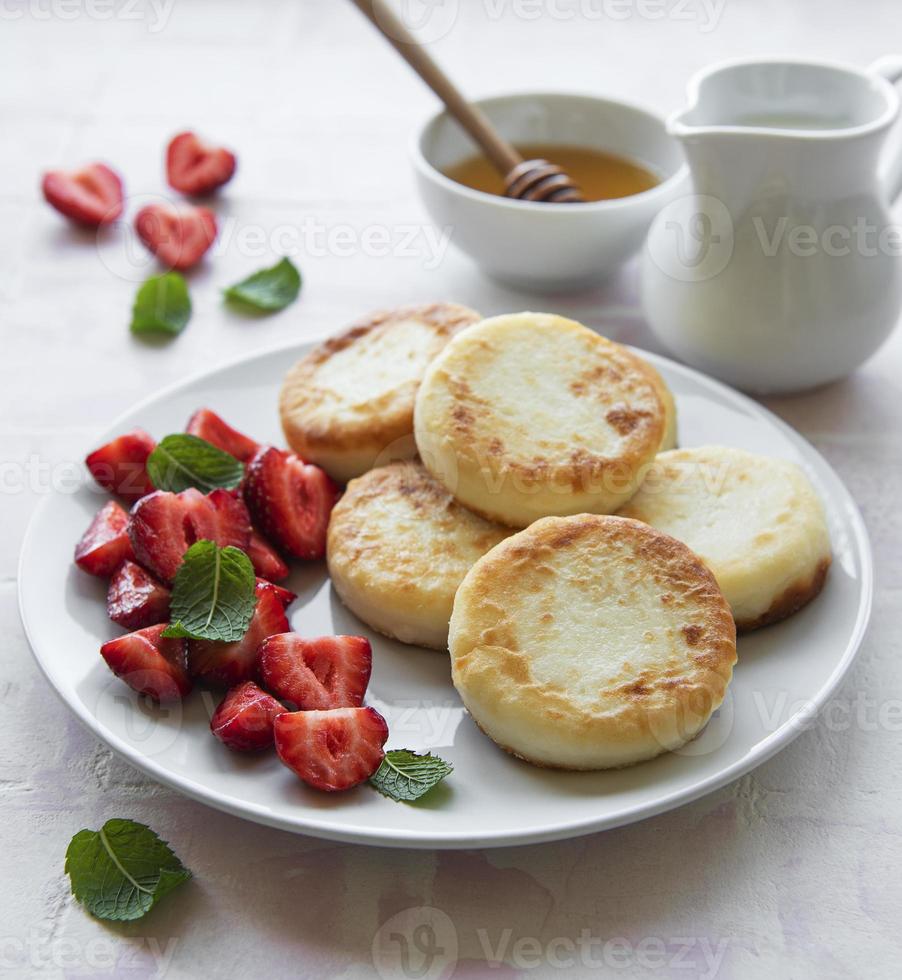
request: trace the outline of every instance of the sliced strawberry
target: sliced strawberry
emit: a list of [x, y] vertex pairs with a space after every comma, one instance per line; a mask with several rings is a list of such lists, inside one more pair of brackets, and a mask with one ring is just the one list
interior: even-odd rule
[[191, 692], [192, 682], [186, 668], [186, 645], [184, 640], [173, 638], [165, 638], [161, 635], [167, 624], [158, 624], [109, 641], [101, 647], [101, 654], [113, 672], [135, 690], [160, 702], [177, 700]]
[[166, 160], [167, 180], [173, 188], [185, 194], [202, 195], [212, 192], [229, 181], [236, 170], [236, 158], [229, 150], [204, 143], [192, 132], [183, 132], [175, 136], [168, 145]]
[[229, 687], [254, 678], [257, 673], [257, 652], [262, 641], [273, 634], [286, 632], [290, 627], [280, 600], [270, 588], [257, 586], [257, 602], [253, 617], [247, 631], [242, 639], [231, 643], [203, 640], [190, 640], [188, 646], [188, 661], [191, 674], [213, 685]]
[[303, 781], [320, 790], [333, 791], [345, 790], [366, 780], [376, 772], [384, 756], [383, 746], [388, 736], [388, 728], [384, 718], [372, 707], [351, 707], [326, 710], [286, 712], [277, 716], [274, 726], [276, 750], [282, 762], [296, 773]]
[[279, 601], [283, 608], [287, 608], [297, 597], [297, 594], [283, 587], [277, 585], [261, 577], [257, 577], [256, 582], [256, 587], [259, 592], [262, 588], [271, 591]]
[[217, 234], [216, 216], [208, 208], [185, 205], [176, 206], [168, 204], [157, 203], [146, 206], [139, 211], [135, 218], [135, 229], [142, 242], [167, 267], [182, 270], [187, 269], [197, 264], [213, 243]]
[[186, 432], [201, 438], [228, 453], [243, 462], [248, 462], [256, 453], [260, 447], [257, 442], [230, 426], [219, 416], [208, 408], [200, 408], [192, 415], [187, 424]]
[[86, 458], [85, 462], [94, 479], [100, 486], [133, 502], [154, 490], [146, 469], [146, 460], [156, 445], [154, 439], [142, 429], [136, 428], [93, 451]]
[[247, 552], [258, 577], [273, 581], [279, 581], [287, 577], [290, 572], [289, 567], [274, 548], [257, 532], [252, 530]]
[[123, 561], [134, 557], [131, 543], [127, 531], [129, 520], [128, 513], [117, 503], [109, 500], [96, 515], [75, 548], [75, 563], [82, 569], [90, 574], [102, 577], [109, 577]]
[[262, 447], [248, 465], [243, 486], [244, 497], [256, 525], [283, 551], [297, 558], [313, 559], [323, 557], [330, 513], [339, 496], [338, 487], [323, 470], [314, 465], [304, 463], [297, 455], [272, 447]]
[[171, 593], [166, 587], [135, 562], [126, 560], [122, 563], [114, 574], [110, 582], [107, 597], [107, 611], [110, 619], [127, 629], [134, 630], [168, 621]]
[[372, 659], [371, 645], [367, 639], [359, 636], [326, 636], [310, 639], [302, 637], [296, 633], [283, 633], [263, 641], [258, 653], [259, 675], [265, 687], [280, 699], [291, 702], [299, 709], [323, 709], [360, 706], [370, 678]]
[[121, 178], [105, 164], [93, 163], [75, 171], [50, 171], [43, 176], [42, 189], [45, 198], [50, 205], [70, 219], [86, 226], [97, 227], [110, 223], [121, 215], [123, 208], [123, 190]]
[[247, 510], [242, 500], [225, 490], [217, 489], [206, 495], [191, 487], [179, 494], [159, 490], [141, 499], [132, 510], [129, 523], [129, 535], [137, 560], [167, 583], [172, 581], [188, 548], [197, 540], [210, 540], [222, 547], [229, 545], [245, 550], [250, 536], [250, 523]]
[[210, 727], [214, 735], [228, 747], [237, 751], [254, 751], [270, 747], [274, 742], [273, 725], [276, 717], [285, 711], [285, 707], [250, 680], [230, 689], [212, 716]]

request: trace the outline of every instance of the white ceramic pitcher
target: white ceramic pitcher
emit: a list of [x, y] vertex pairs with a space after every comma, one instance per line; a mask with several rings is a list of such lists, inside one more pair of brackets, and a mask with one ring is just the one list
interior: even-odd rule
[[689, 85], [689, 106], [670, 118], [667, 128], [682, 144], [692, 176], [692, 191], [661, 210], [649, 233], [642, 268], [642, 298], [649, 323], [662, 342], [684, 360], [736, 386], [761, 393], [803, 390], [847, 375], [873, 353], [895, 327], [902, 305], [902, 229], [891, 221], [890, 204], [902, 189], [902, 156], [894, 126], [900, 113], [898, 93], [891, 83], [902, 77], [902, 57], [885, 58], [866, 71], [822, 62], [736, 61], [717, 65], [697, 75]]

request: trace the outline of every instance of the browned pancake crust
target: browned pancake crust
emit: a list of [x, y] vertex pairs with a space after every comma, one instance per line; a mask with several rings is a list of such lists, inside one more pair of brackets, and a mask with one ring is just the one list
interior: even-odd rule
[[794, 583], [778, 596], [766, 612], [755, 619], [736, 621], [737, 631], [746, 632], [779, 622], [789, 617], [806, 605], [819, 595], [823, 588], [833, 559], [829, 557], [820, 561], [811, 577]]
[[447, 631], [454, 595], [465, 574], [477, 559], [511, 532], [507, 529], [485, 521], [467, 510], [417, 461], [401, 461], [378, 467], [351, 481], [346, 492], [332, 512], [328, 532], [327, 554], [332, 583], [344, 604], [376, 630], [404, 642], [447, 650]]
[[323, 342], [298, 361], [286, 375], [281, 392], [279, 406], [283, 429], [289, 445], [301, 455], [321, 447], [333, 450], [352, 450], [374, 446], [385, 447], [411, 433], [413, 428], [413, 407], [419, 382], [408, 384], [406, 390], [380, 404], [373, 404], [373, 412], [355, 426], [344, 419], [336, 422], [307, 415], [305, 409], [316, 405], [319, 396], [316, 378], [317, 370], [329, 359], [365, 337], [390, 330], [393, 324], [414, 318], [429, 326], [436, 336], [436, 354], [454, 334], [481, 319], [480, 314], [466, 307], [452, 303], [432, 303], [379, 311], [364, 316], [339, 334]]
[[[736, 659], [736, 631], [730, 610], [708, 568], [683, 544], [641, 522], [611, 516], [581, 515], [569, 518], [546, 518], [498, 545], [474, 566], [459, 590], [452, 620], [451, 650], [454, 682], [478, 724], [509, 752], [534, 763], [555, 768], [581, 769], [599, 767], [570, 765], [543, 758], [490, 732], [493, 722], [480, 715], [480, 704], [535, 726], [537, 731], [545, 724], [554, 734], [564, 731], [573, 742], [614, 746], [651, 745], [641, 758], [657, 755], [655, 739], [675, 719], [706, 716], [721, 702]], [[624, 582], [635, 576], [655, 590], [672, 633], [672, 646], [666, 662], [643, 668], [624, 665], [621, 673], [593, 695], [591, 707], [574, 701], [565, 685], [540, 680], [534, 673], [528, 651], [537, 638], [520, 632], [524, 604], [535, 607], [559, 579], [561, 554], [578, 581], [585, 570], [584, 589], [589, 597], [596, 586], [591, 571], [608, 558], [624, 568]]]

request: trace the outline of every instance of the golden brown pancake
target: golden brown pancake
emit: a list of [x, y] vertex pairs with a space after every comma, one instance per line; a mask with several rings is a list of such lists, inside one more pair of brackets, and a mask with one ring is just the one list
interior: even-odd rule
[[449, 638], [453, 682], [478, 726], [504, 749], [538, 765], [580, 770], [625, 766], [679, 747], [696, 736], [723, 699], [736, 660], [735, 629], [730, 610], [709, 570], [683, 543], [645, 524], [614, 516], [582, 515], [545, 518], [503, 541], [475, 563], [462, 582], [455, 599]]
[[635, 492], [648, 465], [667, 438], [668, 416], [661, 395], [661, 379], [635, 354], [571, 320], [547, 314], [523, 313], [486, 319], [454, 338], [428, 368], [416, 401], [415, 436], [422, 462], [464, 505], [491, 520], [522, 528], [541, 516], [614, 511]]
[[450, 616], [455, 593], [466, 572], [478, 558], [510, 533], [510, 529], [491, 523], [465, 509], [415, 460], [381, 466], [352, 481], [331, 515], [328, 536], [328, 566], [334, 588], [346, 606], [375, 630], [403, 642], [446, 651]]
[[320, 465], [335, 479], [342, 483], [370, 469], [375, 463], [414, 456], [413, 412], [416, 393], [427, 366], [457, 332], [481, 319], [478, 313], [457, 304], [439, 303], [407, 307], [371, 314], [309, 352], [285, 376], [278, 406], [287, 443], [304, 459]]

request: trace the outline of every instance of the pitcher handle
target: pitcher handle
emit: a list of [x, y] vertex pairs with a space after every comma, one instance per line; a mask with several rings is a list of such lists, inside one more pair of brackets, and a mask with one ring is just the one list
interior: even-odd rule
[[[896, 126], [890, 140], [890, 144], [885, 152], [881, 172], [881, 176], [890, 201], [894, 202], [902, 193], [902, 137], [899, 132], [900, 127]], [[889, 55], [881, 58], [868, 67], [870, 73], [880, 75], [894, 85], [902, 80], [902, 55]]]

